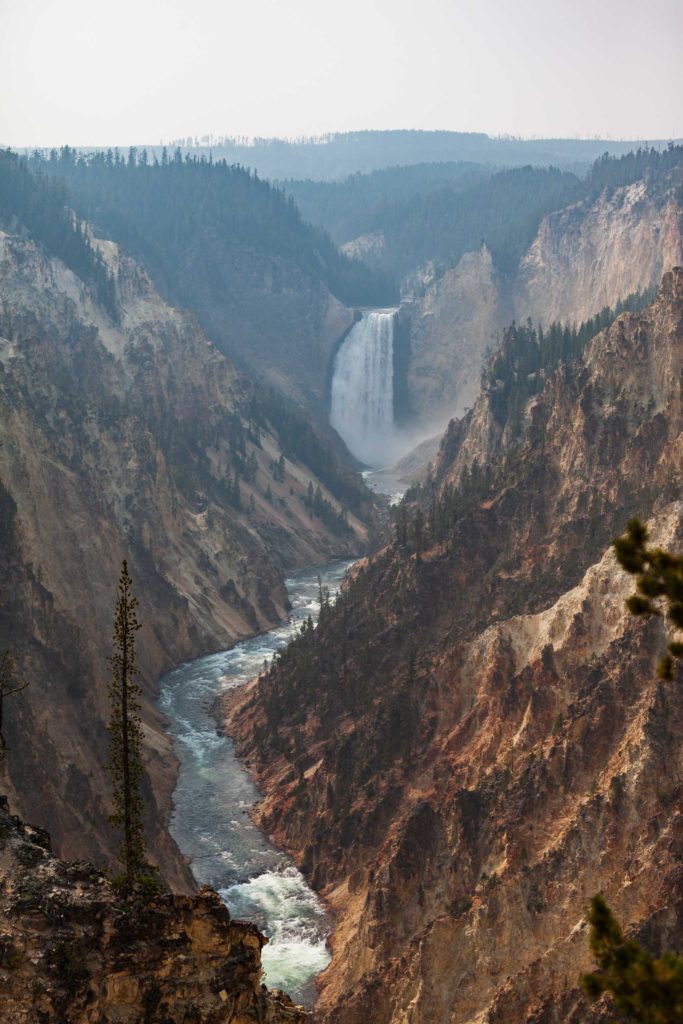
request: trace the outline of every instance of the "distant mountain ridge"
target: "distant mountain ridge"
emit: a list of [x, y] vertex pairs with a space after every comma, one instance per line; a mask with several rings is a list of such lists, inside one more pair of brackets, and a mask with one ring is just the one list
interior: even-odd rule
[[[574, 139], [528, 139], [493, 137], [481, 132], [439, 131], [400, 129], [335, 133], [311, 139], [290, 140], [273, 138], [239, 139], [224, 137], [187, 138], [174, 140], [169, 147], [225, 159], [256, 170], [260, 176], [271, 179], [308, 178], [315, 180], [333, 180], [359, 172], [366, 173], [389, 166], [436, 162], [470, 161], [508, 167], [523, 165], [573, 167], [584, 171], [605, 152], [621, 155], [642, 145], [644, 140]], [[646, 140], [655, 146], [665, 146], [671, 139]], [[149, 150], [160, 154], [162, 146], [148, 146]]]

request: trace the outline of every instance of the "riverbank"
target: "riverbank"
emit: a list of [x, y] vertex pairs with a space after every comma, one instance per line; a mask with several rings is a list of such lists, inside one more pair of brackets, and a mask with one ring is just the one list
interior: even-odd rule
[[313, 980], [329, 961], [327, 942], [332, 923], [322, 904], [287, 855], [275, 848], [251, 820], [250, 812], [260, 799], [259, 791], [236, 756], [231, 738], [217, 731], [213, 708], [218, 697], [245, 685], [277, 651], [288, 642], [308, 615], [317, 620], [319, 609], [319, 582], [335, 594], [347, 569], [354, 562], [346, 560], [293, 573], [286, 582], [292, 610], [288, 620], [273, 629], [237, 644], [231, 649], [180, 666], [161, 679], [159, 705], [168, 722], [179, 769], [169, 830], [183, 855], [187, 857], [196, 882], [214, 887], [235, 916], [254, 921], [272, 940], [263, 952], [265, 979], [269, 987], [280, 987], [309, 1007], [317, 994]]

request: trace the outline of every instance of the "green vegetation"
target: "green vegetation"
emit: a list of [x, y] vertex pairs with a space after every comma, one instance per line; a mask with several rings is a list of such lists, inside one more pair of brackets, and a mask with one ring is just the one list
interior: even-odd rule
[[254, 395], [250, 410], [250, 419], [254, 430], [266, 429], [269, 425], [276, 434], [283, 457], [295, 462], [300, 462], [307, 466], [341, 504], [352, 511], [360, 511], [368, 507], [372, 499], [359, 474], [346, 468], [337, 457], [329, 442], [318, 433], [305, 411], [294, 404], [292, 400], [269, 388], [260, 388]]
[[5, 759], [7, 752], [7, 746], [3, 731], [4, 727], [5, 699], [15, 695], [28, 687], [29, 682], [18, 678], [14, 658], [11, 651], [6, 649], [0, 661], [0, 763]]
[[[383, 233], [384, 249], [372, 262], [397, 278], [431, 259], [439, 272], [456, 264], [465, 252], [476, 250], [486, 243], [499, 270], [512, 273], [534, 237], [543, 216], [578, 201], [596, 199], [604, 189], [608, 192], [646, 177], [653, 185], [681, 184], [681, 174], [672, 173], [683, 166], [683, 147], [670, 145], [662, 150], [645, 147], [616, 157], [605, 154], [596, 161], [585, 178], [556, 167], [524, 166], [493, 172], [494, 168], [472, 163], [440, 163], [388, 168], [369, 174], [355, 174], [339, 182], [287, 181], [284, 186], [299, 204], [305, 217], [328, 230], [339, 243], [372, 232]], [[553, 157], [546, 163], [559, 163]]]
[[0, 222], [13, 231], [20, 224], [52, 255], [60, 259], [92, 288], [98, 300], [115, 320], [118, 316], [114, 282], [101, 257], [91, 244], [87, 227], [69, 208], [67, 195], [63, 185], [40, 172], [36, 173], [35, 164], [30, 169], [27, 160], [9, 151], [0, 149]]
[[143, 776], [142, 757], [142, 728], [140, 716], [140, 688], [137, 683], [136, 634], [141, 627], [137, 617], [138, 599], [133, 595], [132, 582], [124, 559], [118, 584], [114, 621], [113, 652], [109, 660], [111, 672], [110, 695], [111, 704], [109, 765], [113, 787], [113, 809], [109, 822], [123, 830], [119, 856], [124, 866], [124, 885], [131, 890], [136, 882], [151, 872], [146, 860], [141, 789]]
[[311, 481], [309, 482], [307, 492], [303, 499], [303, 503], [308, 510], [311, 518], [318, 517], [329, 529], [338, 534], [351, 533], [346, 512], [337, 510], [323, 495], [319, 485], [314, 489]]
[[550, 168], [525, 167], [496, 173], [465, 188], [448, 187], [422, 193], [408, 199], [389, 202], [377, 208], [368, 221], [365, 232], [381, 231], [384, 237], [383, 269], [399, 278], [416, 267], [431, 260], [441, 269], [454, 266], [465, 252], [476, 250], [486, 243], [497, 266], [504, 271], [513, 270], [522, 254], [531, 242], [544, 215], [578, 200], [582, 193], [582, 182], [573, 174]]
[[493, 167], [467, 162], [450, 163], [426, 163], [389, 167], [366, 174], [356, 173], [338, 182], [308, 180], [289, 180], [279, 183], [294, 200], [306, 221], [325, 228], [337, 243], [341, 244], [372, 230], [371, 225], [381, 225], [389, 209], [397, 203], [411, 201], [421, 194], [449, 189], [455, 192], [462, 191], [491, 177], [494, 172]]
[[[609, 192], [646, 177], [651, 183], [672, 183], [680, 189], [683, 184], [681, 173], [683, 162], [683, 146], [670, 143], [663, 149], [645, 146], [616, 157], [605, 154], [595, 162], [587, 178], [588, 194], [592, 197], [597, 197], [605, 188]], [[671, 179], [671, 173], [675, 170], [680, 173]]]
[[670, 951], [658, 958], [642, 948], [636, 940], [626, 940], [619, 925], [602, 896], [593, 897], [589, 914], [590, 932], [590, 948], [596, 959], [599, 971], [582, 977], [582, 987], [591, 1000], [596, 1000], [606, 993], [610, 995], [617, 1009], [630, 1020], [642, 1024], [680, 1024], [683, 1019], [683, 959]]
[[502, 345], [485, 367], [482, 377], [482, 388], [489, 396], [493, 413], [499, 425], [504, 428], [508, 423], [512, 438], [518, 437], [521, 431], [523, 410], [529, 398], [538, 393], [554, 370], [562, 363], [568, 363], [580, 358], [587, 344], [602, 330], [611, 325], [620, 314], [627, 311], [634, 312], [641, 310], [654, 299], [656, 288], [630, 294], [613, 309], [606, 307], [593, 317], [579, 326], [554, 322], [546, 329], [533, 326], [530, 320], [524, 325], [512, 324], [504, 333]]
[[[627, 605], [632, 614], [645, 617], [665, 615], [677, 630], [683, 630], [683, 556], [678, 556], [659, 548], [647, 547], [649, 536], [646, 526], [636, 518], [627, 523], [627, 533], [613, 541], [616, 556], [621, 566], [628, 572], [637, 577], [637, 593], [628, 599]], [[673, 680], [675, 660], [683, 657], [683, 641], [673, 641], [668, 644], [668, 653], [661, 659], [657, 673], [664, 679]]]
[[157, 278], [174, 292], [185, 305], [194, 305], [193, 282], [196, 275], [217, 301], [230, 283], [231, 264], [245, 252], [289, 259], [307, 275], [322, 280], [339, 299], [351, 305], [391, 304], [397, 297], [396, 289], [388, 277], [342, 255], [325, 231], [305, 223], [293, 201], [254, 174], [225, 162], [181, 155], [179, 150], [170, 158], [164, 149], [160, 162], [131, 147], [126, 160], [116, 150], [80, 156], [73, 148], [65, 147], [44, 157], [36, 153], [31, 165], [64, 182], [80, 215], [146, 262]]

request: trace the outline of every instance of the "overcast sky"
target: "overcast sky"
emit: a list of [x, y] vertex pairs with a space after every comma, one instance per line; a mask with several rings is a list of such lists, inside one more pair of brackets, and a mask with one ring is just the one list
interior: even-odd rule
[[683, 136], [682, 70], [683, 0], [339, 0], [93, 0], [0, 0], [0, 144], [17, 146], [151, 143], [204, 134], [297, 136], [366, 128], [439, 128], [534, 136], [603, 136], [649, 139]]

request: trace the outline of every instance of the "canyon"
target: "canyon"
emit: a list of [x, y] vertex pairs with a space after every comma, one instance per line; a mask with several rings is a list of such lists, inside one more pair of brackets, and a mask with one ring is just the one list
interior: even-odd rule
[[[450, 265], [417, 266], [404, 282], [401, 307], [363, 304], [362, 265], [347, 262], [282, 197], [242, 170], [171, 160], [154, 169], [101, 154], [90, 170], [65, 152], [79, 211], [93, 224], [68, 215], [91, 251], [90, 278], [38, 240], [13, 214], [0, 231], [0, 646], [11, 646], [30, 685], [5, 709], [9, 753], [2, 786], [22, 818], [49, 827], [60, 858], [87, 857], [97, 868], [55, 862], [41, 833], [0, 811], [7, 985], [20, 1019], [28, 979], [47, 1019], [68, 1004], [74, 1021], [116, 1018], [124, 1003], [131, 1020], [303, 1021], [302, 1010], [262, 989], [262, 937], [196, 883], [210, 882], [225, 904], [270, 930], [285, 881], [311, 917], [310, 966], [273, 976], [310, 1003], [312, 971], [328, 962], [328, 920], [306, 882], [319, 893], [335, 920], [330, 963], [319, 979], [315, 1015], [324, 1024], [479, 1024], [600, 1020], [578, 991], [579, 974], [589, 967], [584, 912], [590, 895], [602, 889], [627, 927], [652, 947], [683, 945], [677, 889], [681, 847], [677, 686], [655, 678], [665, 635], [660, 623], [635, 621], [624, 610], [630, 585], [608, 548], [631, 514], [648, 518], [656, 542], [679, 548], [682, 542], [683, 274], [679, 171], [645, 175], [544, 215], [514, 268], [485, 242]], [[131, 928], [118, 896], [98, 868], [112, 865], [115, 841], [108, 820], [106, 672], [115, 581], [127, 556], [140, 600], [145, 775], [143, 792], [150, 857], [181, 896], [150, 897], [134, 941], [143, 952], [140, 964], [122, 955], [119, 938]], [[524, 375], [511, 320], [580, 322], [661, 280], [655, 301], [622, 315], [576, 355]], [[65, 905], [75, 956], [62, 957], [63, 977], [40, 946], [33, 902]], [[187, 216], [176, 232], [174, 217], [183, 187], [205, 185], [223, 219], [214, 232], [201, 222], [210, 206], [187, 199]], [[360, 555], [336, 603], [325, 601], [323, 581]], [[426, 434], [447, 426], [434, 459], [435, 441], [425, 441], [395, 472], [380, 472]], [[123, 176], [150, 235], [136, 234], [136, 219], [122, 220]], [[382, 256], [382, 237], [358, 239], [354, 251], [372, 262]], [[167, 202], [151, 220], [144, 192], [155, 179]], [[363, 463], [379, 470], [366, 478], [392, 497], [376, 501], [355, 470]], [[220, 189], [236, 188], [249, 214], [242, 223]], [[302, 606], [289, 586], [307, 568]], [[380, 266], [368, 286], [375, 297], [387, 284]], [[92, 943], [86, 980], [78, 951]], [[419, 476], [402, 506], [403, 479]]]
[[602, 891], [630, 932], [657, 949], [683, 946], [683, 908], [680, 901], [681, 824], [679, 682], [663, 683], [655, 670], [666, 639], [660, 622], [632, 619], [623, 603], [633, 587], [610, 553], [609, 543], [634, 513], [648, 520], [655, 541], [678, 550], [683, 542], [683, 511], [680, 500], [683, 425], [683, 269], [665, 272], [656, 301], [639, 313], [625, 313], [592, 341], [579, 361], [559, 367], [525, 406], [521, 438], [495, 412], [491, 394], [482, 393], [469, 414], [448, 428], [429, 485], [411, 493], [413, 525], [358, 568], [314, 635], [301, 637], [266, 675], [223, 702], [228, 727], [264, 795], [256, 820], [295, 860], [336, 913], [332, 963], [321, 977], [316, 1019], [337, 1024], [539, 1022], [602, 1020], [605, 1008], [586, 1006], [578, 980], [590, 964], [584, 915], [591, 894]]
[[524, 322], [529, 319], [546, 327], [554, 321], [581, 323], [605, 307], [615, 307], [620, 300], [658, 284], [664, 272], [683, 262], [683, 212], [676, 188], [644, 179], [577, 203], [546, 216], [513, 274], [500, 273], [487, 246], [463, 255], [456, 265], [439, 274], [430, 265], [410, 275], [400, 317], [409, 324], [411, 353], [407, 376], [408, 404], [419, 422], [441, 427], [473, 405], [479, 391], [481, 370], [489, 352], [496, 349], [504, 327], [512, 321]]
[[372, 497], [302, 421], [309, 449], [325, 460], [325, 482], [298, 456], [285, 457], [288, 408], [278, 418], [251, 380], [236, 370], [205, 336], [193, 315], [164, 303], [143, 267], [111, 241], [94, 241], [115, 281], [119, 315], [115, 322], [82, 279], [20, 231], [0, 233], [2, 300], [0, 363], [1, 640], [12, 648], [30, 685], [7, 712], [6, 735], [11, 752], [6, 790], [17, 813], [50, 829], [59, 855], [111, 863], [113, 836], [107, 823], [109, 786], [106, 773], [107, 663], [116, 582], [122, 557], [128, 557], [140, 606], [139, 662], [145, 691], [145, 791], [151, 852], [174, 887], [185, 891], [194, 884], [166, 829], [175, 779], [175, 764], [162, 715], [154, 707], [160, 673], [188, 658], [221, 648], [278, 622], [288, 613], [283, 569], [356, 553], [367, 544], [375, 524]]

